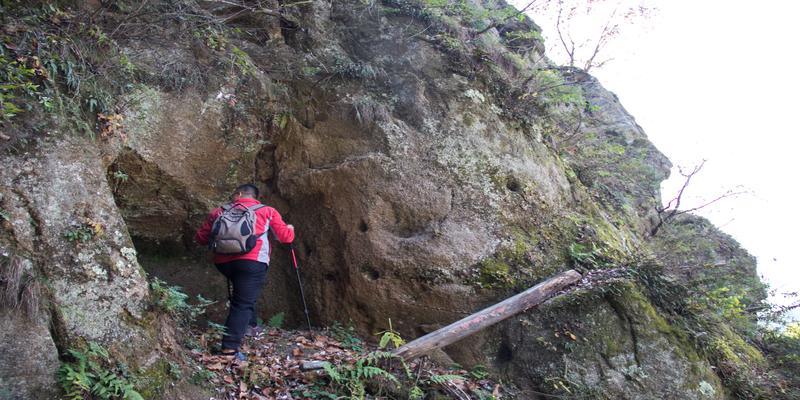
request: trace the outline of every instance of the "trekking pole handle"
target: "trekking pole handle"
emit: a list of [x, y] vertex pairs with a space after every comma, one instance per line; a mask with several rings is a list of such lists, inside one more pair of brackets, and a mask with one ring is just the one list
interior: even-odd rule
[[294, 269], [298, 270], [298, 266], [294, 248], [294, 247], [290, 242], [289, 247], [289, 249], [291, 253]]

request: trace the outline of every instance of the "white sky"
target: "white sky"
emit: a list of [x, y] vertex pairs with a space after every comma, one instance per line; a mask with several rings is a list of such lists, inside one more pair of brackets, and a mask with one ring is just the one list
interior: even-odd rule
[[[673, 163], [689, 169], [703, 159], [708, 160], [701, 173], [695, 176], [682, 203], [690, 207], [740, 185], [753, 193], [725, 200], [698, 212], [735, 238], [758, 259], [759, 272], [773, 288], [780, 292], [800, 290], [800, 247], [796, 231], [800, 229], [799, 178], [796, 157], [800, 158], [800, 125], [792, 118], [800, 112], [800, 75], [795, 70], [800, 63], [800, 2], [773, 0], [755, 1], [699, 0], [648, 1], [659, 9], [656, 16], [633, 26], [624, 26], [620, 36], [606, 48], [606, 56], [615, 60], [591, 72], [610, 90], [614, 92], [656, 145]], [[683, 180], [674, 169], [672, 178], [663, 185], [664, 198], [676, 192]], [[546, 17], [534, 14], [532, 18], [542, 26], [548, 46], [554, 44]], [[519, 8], [530, 0], [510, 0]]]

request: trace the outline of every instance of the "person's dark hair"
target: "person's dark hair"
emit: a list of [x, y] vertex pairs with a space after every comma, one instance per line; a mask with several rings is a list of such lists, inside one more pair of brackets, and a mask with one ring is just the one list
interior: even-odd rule
[[234, 193], [241, 193], [245, 195], [250, 196], [254, 198], [257, 198], [259, 194], [259, 190], [258, 189], [255, 185], [251, 184], [245, 184], [241, 185], [236, 188]]

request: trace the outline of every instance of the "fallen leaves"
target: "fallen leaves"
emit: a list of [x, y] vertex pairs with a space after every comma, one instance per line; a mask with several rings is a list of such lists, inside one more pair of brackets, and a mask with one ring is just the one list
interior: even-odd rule
[[123, 127], [123, 116], [120, 114], [111, 114], [107, 115], [102, 113], [97, 113], [97, 124], [99, 133], [102, 139], [106, 139], [112, 136], [120, 136], [124, 141], [126, 138]]
[[[240, 361], [224, 356], [195, 351], [192, 358], [209, 373], [208, 381], [216, 387], [217, 394], [215, 400], [301, 399], [315, 385], [325, 385], [326, 370], [303, 371], [300, 366], [310, 361], [326, 361], [334, 366], [353, 365], [360, 358], [365, 356], [369, 349], [359, 352], [344, 347], [339, 341], [320, 332], [302, 332], [271, 329], [264, 334], [246, 339], [240, 350], [247, 355], [247, 361]], [[478, 398], [475, 393], [491, 394], [500, 399], [500, 386], [485, 377], [470, 378], [470, 372], [463, 370], [455, 371], [437, 366], [425, 359], [419, 359], [408, 363], [408, 368], [417, 379], [430, 380], [434, 377], [449, 377], [432, 386], [453, 398], [462, 399]]]
[[[238, 361], [225, 356], [196, 351], [193, 355], [194, 360], [214, 375], [209, 381], [218, 386], [219, 395], [216, 399], [296, 399], [296, 392], [317, 381], [322, 371], [304, 372], [299, 369], [302, 363], [309, 360], [322, 360], [337, 364], [354, 362], [359, 355], [355, 351], [343, 349], [342, 344], [332, 338], [322, 334], [300, 335], [296, 332], [271, 329], [266, 334], [247, 339], [240, 350], [248, 356], [247, 361]], [[200, 336], [203, 343], [207, 340], [205, 336]]]
[[215, 364], [207, 365], [206, 364], [206, 369], [213, 371], [222, 371], [224, 367], [221, 363], [213, 363]]

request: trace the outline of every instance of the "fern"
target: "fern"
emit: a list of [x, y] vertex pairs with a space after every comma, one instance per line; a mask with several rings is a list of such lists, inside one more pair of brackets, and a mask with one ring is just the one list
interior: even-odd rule
[[445, 384], [450, 381], [458, 380], [462, 380], [466, 379], [463, 376], [451, 374], [446, 374], [442, 375], [432, 375], [429, 379], [430, 382], [441, 385]]
[[269, 327], [276, 328], [281, 328], [284, 322], [285, 313], [283, 312], [279, 312], [271, 317], [268, 322], [267, 324]]
[[418, 386], [414, 386], [409, 392], [409, 400], [421, 400], [425, 397], [425, 392]]
[[339, 373], [337, 369], [333, 367], [331, 363], [327, 362], [323, 363], [323, 368], [328, 375], [333, 381], [337, 383], [341, 383], [342, 381], [342, 377]]
[[142, 396], [122, 377], [113, 371], [103, 367], [110, 364], [108, 352], [100, 345], [90, 342], [86, 352], [75, 349], [68, 349], [68, 353], [75, 361], [62, 364], [58, 372], [58, 380], [68, 400], [84, 400], [89, 398], [107, 400], [143, 400]]
[[364, 366], [361, 371], [362, 377], [369, 379], [373, 379], [376, 377], [382, 377], [396, 383], [400, 383], [398, 379], [387, 371], [384, 370], [378, 367], [372, 366]]
[[[389, 352], [376, 351], [370, 353], [363, 357], [358, 359], [355, 363], [348, 365], [343, 365], [336, 367], [329, 363], [323, 364], [323, 368], [327, 374], [330, 380], [330, 385], [336, 394], [341, 395], [339, 398], [346, 398], [358, 400], [366, 398], [366, 384], [371, 381], [380, 379], [379, 384], [385, 384], [387, 381], [395, 385], [400, 385], [400, 380], [392, 374], [377, 365], [380, 360], [389, 360], [398, 359], [398, 357]], [[400, 359], [407, 376], [410, 376], [410, 372], [406, 364]]]

